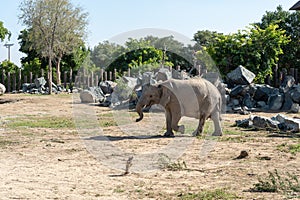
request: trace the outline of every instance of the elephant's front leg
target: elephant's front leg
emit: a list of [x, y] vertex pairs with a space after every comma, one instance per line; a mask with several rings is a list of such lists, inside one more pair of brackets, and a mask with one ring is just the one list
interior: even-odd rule
[[178, 123], [181, 118], [181, 115], [180, 110], [178, 111], [173, 111], [172, 114], [172, 129], [177, 132], [181, 132], [179, 133], [184, 134], [185, 130], [185, 129], [184, 125], [182, 125], [178, 126]]
[[165, 109], [166, 111], [166, 124], [167, 130], [164, 134], [164, 136], [171, 137], [175, 136], [174, 135], [174, 134], [172, 130], [172, 115], [170, 109], [166, 107]]

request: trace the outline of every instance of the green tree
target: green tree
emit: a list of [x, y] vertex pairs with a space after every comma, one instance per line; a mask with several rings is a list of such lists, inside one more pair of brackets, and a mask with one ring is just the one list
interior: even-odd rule
[[216, 42], [218, 37], [224, 34], [220, 33], [219, 33], [215, 31], [203, 30], [200, 31], [197, 31], [194, 35], [193, 40], [197, 42], [199, 45], [207, 47], [208, 46], [212, 45]]
[[282, 6], [278, 6], [275, 11], [267, 11], [263, 16], [261, 20], [261, 22], [256, 23], [260, 28], [264, 29], [270, 25], [271, 24], [276, 24], [280, 27], [279, 28], [286, 31], [285, 34], [290, 37], [290, 42], [282, 46], [282, 49], [284, 53], [279, 56], [278, 65], [282, 68], [289, 68], [294, 67], [299, 68], [300, 66], [300, 48], [299, 44], [300, 32], [300, 12], [291, 12], [283, 10]]
[[100, 68], [104, 68], [105, 69], [107, 67], [125, 51], [123, 46], [112, 43], [108, 42], [110, 41], [105, 41], [101, 43], [100, 43], [92, 49], [91, 54], [91, 59], [96, 66]]
[[57, 74], [57, 83], [60, 84], [60, 62], [63, 55], [71, 52], [82, 43], [82, 39], [86, 33], [85, 31], [87, 23], [87, 13], [83, 13], [81, 7], [75, 7], [67, 0], [24, 0], [21, 6], [21, 14], [19, 18], [22, 20], [23, 24], [27, 26], [30, 30], [29, 34], [29, 38], [32, 48], [36, 50], [37, 53], [43, 57], [48, 59], [48, 70], [49, 78], [48, 76], [49, 93], [52, 94], [52, 62], [56, 60]]
[[256, 79], [259, 82], [264, 82], [265, 77], [268, 75], [272, 76], [273, 69], [279, 61], [279, 56], [284, 53], [282, 47], [290, 42], [289, 37], [285, 35], [285, 30], [281, 30], [277, 24], [271, 24], [264, 29], [263, 29], [255, 25], [247, 30], [246, 33], [247, 37], [246, 44], [242, 49], [244, 54], [244, 65], [250, 70], [254, 72], [258, 72]]
[[249, 26], [246, 30], [240, 31], [237, 33], [226, 35], [218, 35], [215, 42], [211, 44], [204, 48], [211, 56], [216, 63], [219, 68], [221, 73], [225, 75], [230, 71], [237, 67], [238, 65], [242, 65], [249, 69], [257, 74], [257, 82], [264, 82], [264, 78], [268, 75], [272, 76], [272, 68], [275, 66], [279, 59], [279, 56], [284, 53], [282, 47], [289, 43], [289, 37], [285, 35], [285, 31], [280, 29], [277, 24], [271, 24], [264, 29], [254, 25]]
[[16, 66], [13, 62], [6, 60], [4, 61], [0, 64], [0, 69], [2, 70], [0, 71], [5, 70], [5, 72], [16, 73], [18, 70], [19, 69], [17, 65]]
[[7, 38], [10, 39], [11, 35], [10, 31], [6, 28], [4, 26], [2, 21], [0, 21], [0, 41], [1, 39], [2, 43], [5, 38], [5, 37], [9, 37]]

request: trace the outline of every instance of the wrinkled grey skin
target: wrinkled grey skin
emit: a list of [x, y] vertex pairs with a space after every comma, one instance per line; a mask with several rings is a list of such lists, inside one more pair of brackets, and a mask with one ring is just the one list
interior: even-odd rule
[[219, 91], [213, 84], [206, 80], [201, 78], [195, 78], [187, 80], [178, 80], [172, 79], [153, 85], [148, 85], [144, 86], [142, 95], [139, 100], [136, 106], [136, 110], [140, 117], [136, 120], [137, 122], [143, 119], [143, 108], [155, 104], [161, 104], [165, 109], [167, 130], [164, 136], [174, 136], [173, 130], [184, 133], [184, 125], [178, 126], [178, 123], [182, 116], [192, 117], [200, 120], [199, 121], [198, 127], [193, 134], [194, 136], [199, 135], [202, 133], [206, 119], [211, 118], [213, 121], [215, 129], [213, 135], [216, 136], [221, 136], [222, 132], [220, 120], [222, 99]]

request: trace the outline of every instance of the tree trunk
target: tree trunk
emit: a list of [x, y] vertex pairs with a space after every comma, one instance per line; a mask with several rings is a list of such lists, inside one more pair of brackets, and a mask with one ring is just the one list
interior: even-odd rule
[[61, 85], [61, 74], [60, 65], [62, 57], [61, 55], [60, 55], [57, 60], [56, 70], [57, 74], [57, 85]]
[[48, 62], [49, 67], [48, 72], [48, 80], [49, 94], [52, 94], [52, 60], [50, 55]]

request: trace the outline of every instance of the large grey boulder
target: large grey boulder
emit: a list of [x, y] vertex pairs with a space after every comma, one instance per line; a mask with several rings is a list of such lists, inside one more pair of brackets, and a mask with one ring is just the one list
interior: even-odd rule
[[154, 73], [152, 72], [144, 72], [142, 75], [141, 79], [140, 83], [141, 81], [141, 85], [150, 84], [155, 84], [156, 82], [156, 80], [154, 78]]
[[262, 85], [256, 84], [255, 87], [256, 87], [255, 91], [254, 96], [253, 95], [254, 100], [259, 101], [263, 101], [267, 102], [269, 98], [269, 96], [274, 95], [279, 95], [280, 93], [278, 88], [275, 88], [268, 85]]
[[233, 97], [242, 96], [244, 92], [245, 86], [243, 85], [239, 85], [235, 86], [235, 87], [231, 89], [230, 93], [229, 93], [231, 97]]
[[295, 80], [293, 76], [285, 76], [285, 77], [281, 85], [280, 84], [280, 89], [283, 90], [284, 94], [285, 93], [291, 89], [295, 83]]
[[5, 93], [6, 89], [6, 87], [2, 84], [0, 82], [0, 95], [3, 95]]
[[283, 104], [284, 99], [283, 95], [279, 95], [281, 94], [277, 95], [270, 95], [268, 101], [269, 109], [273, 111], [280, 110]]
[[255, 77], [255, 74], [248, 70], [244, 67], [240, 65], [234, 70], [227, 74], [227, 77], [230, 84], [235, 85], [241, 84], [242, 85], [247, 85], [251, 84]]
[[172, 72], [167, 68], [160, 68], [159, 70], [155, 75], [155, 80], [158, 81], [164, 81], [168, 80], [172, 78]]
[[116, 83], [112, 81], [103, 81], [98, 84], [104, 94], [111, 94], [113, 91], [116, 85]]
[[300, 119], [298, 119], [287, 117], [281, 114], [279, 114], [276, 116], [272, 118], [275, 119], [280, 122], [279, 128], [284, 131], [290, 131], [288, 132], [298, 133], [300, 130]]
[[41, 78], [36, 78], [34, 81], [36, 88], [40, 88], [45, 86], [47, 82], [44, 77], [39, 77]]
[[270, 118], [259, 116], [254, 116], [252, 120], [253, 124], [254, 127], [260, 129], [270, 130], [274, 130], [278, 129], [279, 122], [275, 120], [270, 119]]
[[254, 107], [255, 103], [256, 103], [250, 95], [249, 93], [246, 93], [245, 96], [244, 96], [242, 101], [243, 105], [244, 106], [245, 106], [251, 109], [252, 108]]
[[293, 101], [293, 102], [298, 103], [300, 103], [300, 85], [299, 85], [296, 87], [292, 90], [291, 89], [290, 95], [291, 93], [291, 97]]
[[284, 95], [284, 102], [282, 108], [283, 111], [289, 111], [291, 108], [293, 104], [294, 103], [292, 99], [291, 94], [290, 92], [286, 92]]
[[172, 78], [182, 80], [190, 79], [191, 77], [188, 75], [189, 74], [184, 71], [172, 70]]
[[100, 87], [89, 87], [89, 88], [80, 92], [80, 98], [82, 103], [90, 103], [103, 102], [105, 100], [105, 96], [102, 91]]
[[[132, 90], [137, 86], [138, 80], [137, 78], [124, 76], [122, 78], [129, 89], [130, 88]], [[118, 87], [117, 85], [116, 87]]]
[[90, 91], [88, 90], [84, 90], [80, 92], [80, 95], [81, 103], [95, 103], [96, 101], [95, 95]]

